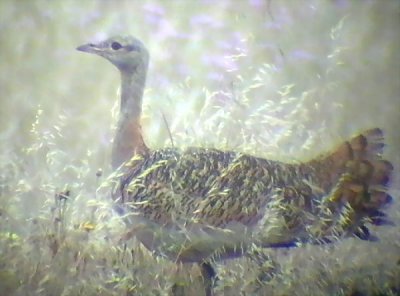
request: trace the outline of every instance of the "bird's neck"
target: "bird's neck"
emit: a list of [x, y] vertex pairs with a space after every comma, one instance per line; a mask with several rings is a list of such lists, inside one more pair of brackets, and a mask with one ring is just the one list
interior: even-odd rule
[[113, 169], [118, 168], [123, 163], [131, 158], [134, 154], [144, 154], [148, 152], [148, 149], [144, 142], [142, 135], [142, 131], [140, 122], [142, 110], [142, 101], [145, 84], [146, 74], [146, 69], [137, 69], [137, 71], [129, 73], [121, 72], [121, 96], [119, 120], [113, 144], [112, 159], [112, 165]]
[[146, 73], [143, 73], [143, 68], [139, 71], [131, 72], [121, 72], [121, 94], [120, 115], [127, 115], [132, 118], [140, 118], [142, 109], [142, 101], [145, 84], [145, 79]]

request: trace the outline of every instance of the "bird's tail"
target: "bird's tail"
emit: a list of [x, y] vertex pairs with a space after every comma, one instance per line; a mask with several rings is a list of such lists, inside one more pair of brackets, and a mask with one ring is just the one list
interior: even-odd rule
[[393, 168], [392, 164], [388, 161], [381, 158], [384, 146], [384, 139], [382, 130], [377, 128], [366, 131], [359, 135], [354, 137], [340, 145], [334, 152], [323, 158], [314, 161], [321, 173], [320, 184], [324, 191], [329, 193], [324, 202], [330, 209], [330, 211], [341, 213], [341, 219], [340, 224], [344, 231], [353, 233], [359, 237], [365, 239], [370, 239], [369, 232], [365, 225], [366, 222], [378, 225], [386, 224], [390, 223], [382, 211], [383, 208], [392, 201], [392, 197], [388, 194], [389, 184]]

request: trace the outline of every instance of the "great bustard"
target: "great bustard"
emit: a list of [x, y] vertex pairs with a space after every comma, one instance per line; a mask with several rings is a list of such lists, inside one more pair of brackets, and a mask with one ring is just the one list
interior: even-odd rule
[[319, 156], [308, 162], [292, 164], [264, 159], [236, 152], [200, 148], [151, 150], [144, 144], [140, 125], [143, 91], [148, 67], [149, 55], [142, 42], [131, 36], [117, 36], [96, 44], [81, 45], [78, 50], [99, 55], [107, 59], [118, 68], [121, 74], [121, 109], [112, 152], [112, 166], [117, 172], [113, 197], [130, 211], [133, 221], [134, 234], [149, 250], [178, 262], [198, 262], [211, 274], [207, 261], [245, 255], [252, 246], [265, 247], [277, 247], [300, 243], [314, 243], [327, 242], [344, 236], [356, 236], [368, 240], [369, 234], [366, 223], [380, 224], [385, 218], [380, 209], [392, 199], [386, 192], [392, 169], [391, 163], [381, 158], [383, 147], [383, 133], [379, 128], [371, 129], [339, 145], [332, 153]]

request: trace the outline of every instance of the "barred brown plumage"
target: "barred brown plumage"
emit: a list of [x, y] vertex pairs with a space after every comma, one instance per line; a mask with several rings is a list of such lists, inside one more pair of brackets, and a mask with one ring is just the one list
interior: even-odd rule
[[391, 199], [387, 192], [393, 165], [381, 158], [383, 147], [383, 132], [377, 128], [368, 130], [342, 144], [330, 154], [319, 156], [310, 161], [302, 163], [286, 163], [264, 159], [237, 152], [201, 148], [149, 150], [143, 141], [140, 126], [141, 104], [148, 62], [148, 54], [143, 44], [135, 38], [117, 36], [100, 43], [80, 46], [79, 50], [97, 54], [109, 60], [120, 70], [122, 79], [121, 113], [113, 148], [114, 187], [113, 198], [126, 207], [135, 235], [148, 249], [175, 261], [188, 262], [206, 262], [212, 259], [227, 258], [244, 255], [252, 246], [269, 247], [287, 246], [300, 243], [315, 243], [328, 242], [342, 237], [355, 235], [363, 239], [370, 239], [366, 223], [382, 224], [386, 220], [381, 210]]
[[[119, 201], [130, 205], [134, 212], [139, 214], [141, 223], [153, 223], [162, 230], [162, 234], [155, 235], [145, 230], [143, 235], [139, 230], [136, 235], [149, 248], [176, 260], [186, 262], [194, 262], [213, 257], [223, 258], [240, 255], [235, 252], [231, 253], [237, 243], [242, 246], [255, 244], [265, 247], [272, 247], [307, 242], [316, 243], [354, 234], [361, 236], [366, 221], [376, 215], [376, 211], [391, 200], [384, 190], [376, 191], [375, 185], [386, 185], [392, 168], [389, 162], [380, 159], [379, 153], [374, 155], [373, 151], [368, 151], [368, 143], [364, 148], [375, 165], [360, 156], [359, 162], [360, 170], [354, 168], [355, 150], [351, 146], [361, 136], [358, 136], [342, 145], [350, 150], [344, 155], [340, 148], [333, 154], [300, 164], [290, 164], [263, 159], [240, 153], [219, 151], [211, 149], [193, 148], [182, 151], [175, 149], [156, 150], [145, 156], [136, 156], [120, 170], [122, 176], [113, 194]], [[174, 243], [177, 248], [171, 253], [171, 245], [165, 245], [163, 235], [176, 236]], [[365, 140], [382, 133], [378, 128], [365, 132]], [[198, 249], [194, 243], [197, 239], [202, 249]], [[374, 168], [378, 168], [377, 163], [384, 168], [374, 172]], [[203, 239], [210, 243], [206, 246], [201, 243]], [[383, 173], [384, 177], [374, 178]], [[186, 247], [185, 242], [191, 247]]]

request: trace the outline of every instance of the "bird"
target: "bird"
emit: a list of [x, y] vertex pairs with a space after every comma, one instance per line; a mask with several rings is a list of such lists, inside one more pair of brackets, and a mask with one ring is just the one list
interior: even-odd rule
[[[382, 157], [384, 146], [384, 136], [381, 128], [371, 128], [341, 143], [328, 153], [322, 153], [307, 161], [294, 163], [271, 160], [239, 152], [200, 147], [151, 149], [144, 143], [141, 125], [142, 103], [149, 61], [149, 53], [144, 44], [134, 36], [113, 36], [101, 42], [81, 45], [76, 50], [98, 55], [108, 60], [119, 70], [121, 77], [121, 93], [120, 112], [112, 150], [113, 185], [112, 197], [129, 219], [132, 234], [151, 252], [176, 262], [189, 263], [198, 263], [202, 269], [204, 277], [214, 277], [215, 273], [210, 262], [244, 256], [255, 246], [262, 248], [276, 248], [297, 246], [303, 244], [320, 244], [331, 243], [346, 237], [357, 237], [363, 240], [374, 240], [368, 228], [369, 224], [382, 225], [389, 223], [384, 209], [392, 200], [389, 191], [393, 165]], [[209, 288], [206, 294], [211, 295]]]

